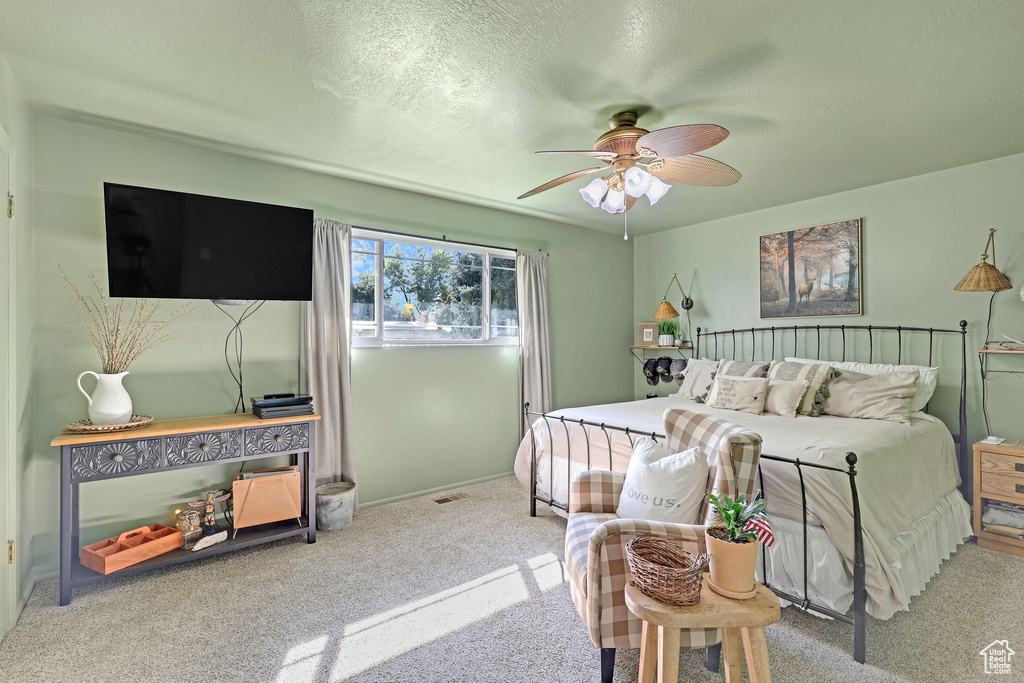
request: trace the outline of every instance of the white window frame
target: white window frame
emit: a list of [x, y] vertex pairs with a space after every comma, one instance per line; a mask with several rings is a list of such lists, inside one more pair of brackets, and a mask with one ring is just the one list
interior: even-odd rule
[[[375, 335], [355, 335], [357, 321], [353, 320], [350, 335], [353, 348], [417, 347], [430, 346], [518, 346], [519, 336], [491, 336], [491, 257], [516, 260], [516, 250], [486, 247], [451, 241], [416, 237], [375, 230], [353, 227], [351, 235], [352, 240], [372, 241], [376, 243], [374, 259], [375, 267], [374, 310]], [[481, 317], [482, 339], [409, 339], [391, 340], [383, 338], [384, 328], [384, 242], [393, 242], [430, 248], [451, 249], [482, 255], [482, 306]], [[356, 251], [354, 245], [349, 251], [354, 255]], [[362, 329], [367, 329], [368, 325], [362, 323]]]

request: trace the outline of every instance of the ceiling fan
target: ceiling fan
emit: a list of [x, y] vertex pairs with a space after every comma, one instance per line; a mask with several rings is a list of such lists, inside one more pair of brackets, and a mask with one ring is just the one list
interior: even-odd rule
[[523, 199], [593, 173], [611, 171], [609, 175], [596, 179], [579, 191], [585, 200], [595, 208], [599, 207], [613, 214], [628, 211], [640, 196], [646, 195], [653, 206], [670, 188], [670, 183], [710, 187], [733, 185], [742, 175], [727, 164], [695, 153], [714, 146], [729, 136], [729, 130], [714, 124], [681, 125], [650, 131], [636, 127], [637, 113], [628, 111], [614, 114], [609, 121], [612, 129], [597, 138], [593, 150], [563, 151], [542, 151], [537, 154], [563, 154], [593, 157], [602, 161], [604, 165], [573, 172], [547, 182], [521, 195], [517, 199]]

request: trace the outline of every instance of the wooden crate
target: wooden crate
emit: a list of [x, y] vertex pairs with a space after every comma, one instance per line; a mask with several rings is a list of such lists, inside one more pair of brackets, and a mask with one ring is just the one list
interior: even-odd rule
[[116, 537], [82, 547], [80, 553], [81, 564], [86, 567], [102, 574], [109, 574], [183, 546], [184, 542], [182, 533], [174, 528], [159, 524], [154, 524], [125, 532]]

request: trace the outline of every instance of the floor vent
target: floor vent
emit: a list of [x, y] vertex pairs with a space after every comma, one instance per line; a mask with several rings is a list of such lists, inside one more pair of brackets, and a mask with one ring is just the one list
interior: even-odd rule
[[436, 499], [435, 498], [433, 502], [440, 504], [447, 503], [462, 499], [467, 498], [467, 494], [457, 493], [449, 496], [444, 497]]

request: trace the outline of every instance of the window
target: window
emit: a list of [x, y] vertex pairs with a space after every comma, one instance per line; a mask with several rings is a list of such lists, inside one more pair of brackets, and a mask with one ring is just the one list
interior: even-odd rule
[[353, 346], [434, 344], [518, 344], [518, 338], [514, 252], [439, 241], [392, 235], [357, 229], [353, 231], [352, 256]]

